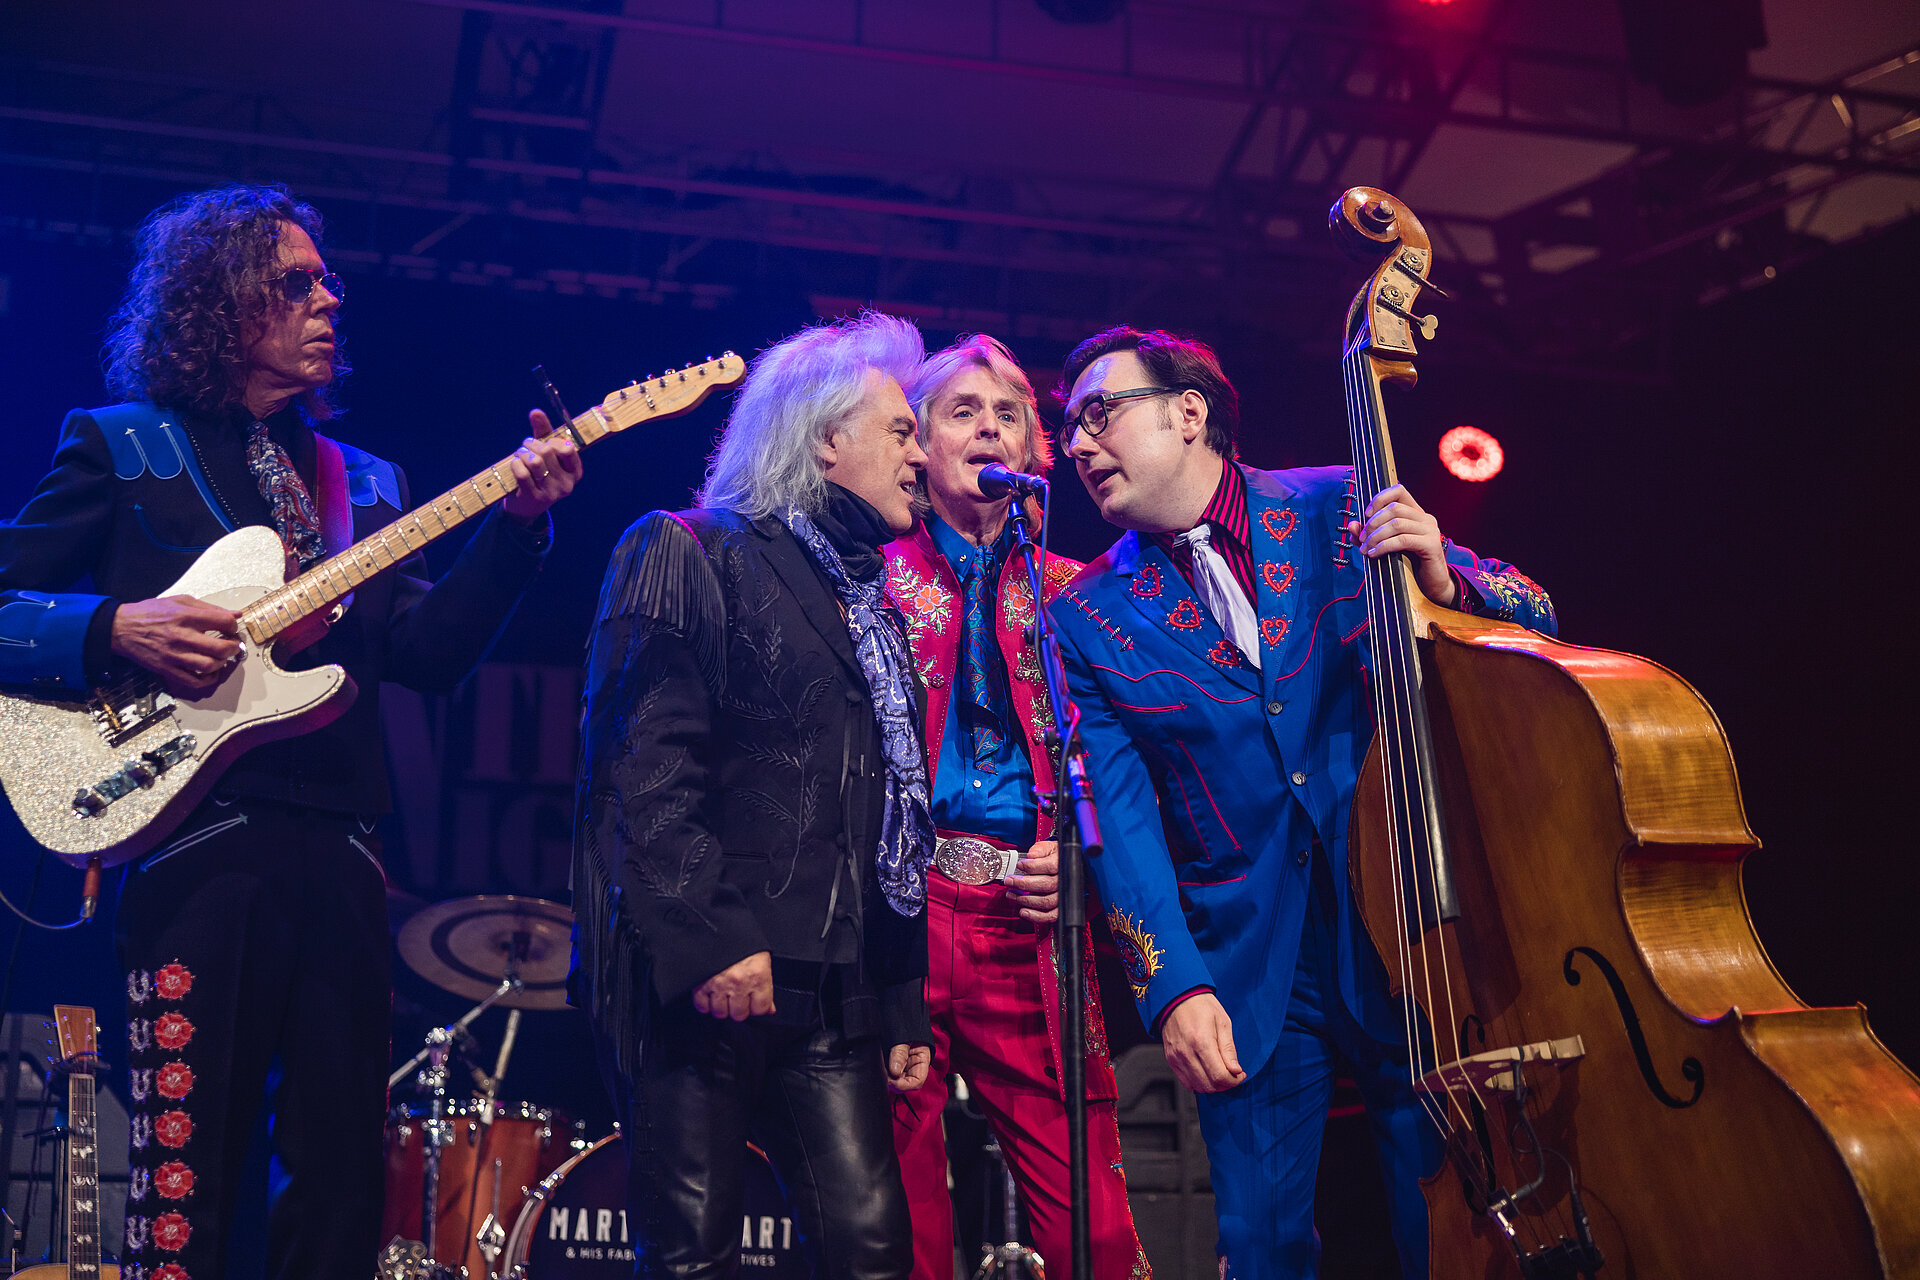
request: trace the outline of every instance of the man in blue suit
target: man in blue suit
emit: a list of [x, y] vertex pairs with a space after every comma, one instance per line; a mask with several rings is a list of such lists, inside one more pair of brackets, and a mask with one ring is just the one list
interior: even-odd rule
[[[1171, 334], [1117, 328], [1084, 341], [1066, 361], [1064, 446], [1105, 519], [1129, 531], [1051, 605], [1104, 819], [1106, 854], [1091, 863], [1145, 1023], [1160, 1036], [1172, 1071], [1199, 1095], [1227, 1274], [1243, 1280], [1314, 1276], [1313, 1186], [1336, 1066], [1350, 1073], [1363, 1092], [1390, 1196], [1395, 1241], [1407, 1276], [1427, 1274], [1426, 1211], [1417, 1180], [1437, 1166], [1441, 1142], [1412, 1088], [1406, 1017], [1348, 895], [1347, 824], [1359, 769], [1373, 734], [1367, 669], [1371, 661], [1361, 559], [1404, 552], [1422, 593], [1443, 606], [1551, 631], [1554, 613], [1546, 594], [1511, 566], [1478, 558], [1442, 538], [1435, 520], [1395, 485], [1350, 521], [1343, 506], [1349, 468], [1258, 471], [1235, 462], [1239, 399], [1209, 347]], [[1343, 533], [1359, 554], [1336, 557]]]

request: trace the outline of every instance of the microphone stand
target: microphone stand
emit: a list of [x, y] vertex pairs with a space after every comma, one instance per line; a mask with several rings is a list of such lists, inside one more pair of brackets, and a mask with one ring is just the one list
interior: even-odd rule
[[1034, 610], [1034, 640], [1054, 725], [1046, 743], [1057, 759], [1053, 791], [1045, 797], [1059, 850], [1059, 908], [1055, 931], [1055, 955], [1060, 1003], [1062, 1086], [1068, 1122], [1071, 1250], [1073, 1280], [1092, 1280], [1089, 1211], [1086, 1105], [1086, 991], [1082, 944], [1086, 921], [1086, 871], [1083, 857], [1099, 856], [1103, 845], [1087, 767], [1086, 751], [1078, 733], [1079, 714], [1068, 699], [1057, 635], [1047, 614], [1043, 589], [1047, 517], [1043, 506], [1041, 544], [1034, 543], [1020, 494], [1010, 503], [1009, 520], [1016, 533], [1015, 555], [1025, 555]]

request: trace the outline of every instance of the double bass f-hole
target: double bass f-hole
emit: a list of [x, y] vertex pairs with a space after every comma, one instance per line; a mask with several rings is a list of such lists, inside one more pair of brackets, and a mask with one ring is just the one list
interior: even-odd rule
[[1567, 984], [1577, 986], [1583, 979], [1574, 962], [1576, 954], [1586, 956], [1606, 980], [1611, 990], [1638, 1066], [1648, 1088], [1659, 1101], [1669, 1108], [1682, 1109], [1693, 1106], [1700, 1098], [1704, 1089], [1704, 1069], [1698, 1059], [1690, 1056], [1681, 1061], [1680, 1074], [1693, 1085], [1691, 1096], [1684, 1099], [1676, 1097], [1665, 1088], [1653, 1063], [1637, 1011], [1615, 968], [1599, 951], [1587, 946], [1575, 946], [1567, 952], [1563, 964], [1563, 973]]

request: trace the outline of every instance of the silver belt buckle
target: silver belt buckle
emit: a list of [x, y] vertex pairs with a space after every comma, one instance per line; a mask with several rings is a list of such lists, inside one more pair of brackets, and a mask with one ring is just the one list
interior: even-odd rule
[[938, 837], [934, 859], [935, 866], [949, 878], [960, 884], [977, 886], [1003, 880], [1017, 862], [1018, 853], [1000, 849], [976, 837]]

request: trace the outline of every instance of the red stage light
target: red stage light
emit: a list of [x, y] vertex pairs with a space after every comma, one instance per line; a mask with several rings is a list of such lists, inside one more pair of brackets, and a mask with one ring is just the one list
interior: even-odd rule
[[1450, 473], [1461, 480], [1472, 482], [1484, 482], [1498, 474], [1503, 467], [1504, 453], [1499, 441], [1487, 432], [1476, 427], [1463, 425], [1451, 429], [1442, 436], [1438, 448], [1439, 458]]

